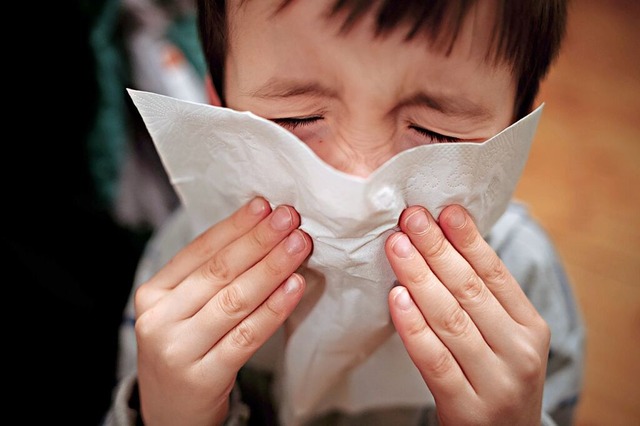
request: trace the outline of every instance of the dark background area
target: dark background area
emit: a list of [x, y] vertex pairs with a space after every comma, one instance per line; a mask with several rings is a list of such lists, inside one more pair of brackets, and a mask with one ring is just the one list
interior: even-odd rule
[[[106, 204], [98, 196], [88, 160], [87, 136], [95, 121], [98, 88], [95, 58], [89, 43], [89, 31], [106, 3], [102, 0], [72, 1], [19, 4], [17, 14], [9, 16], [7, 21], [17, 18], [14, 24], [20, 42], [10, 48], [4, 62], [11, 70], [5, 82], [5, 90], [12, 94], [8, 123], [15, 136], [7, 137], [3, 169], [5, 189], [2, 241], [3, 282], [9, 291], [4, 303], [9, 334], [17, 336], [5, 346], [12, 364], [8, 376], [17, 380], [8, 390], [15, 405], [18, 424], [44, 424], [87, 425], [98, 424], [109, 405], [114, 384], [118, 325], [132, 282], [135, 267], [149, 230], [127, 228], [117, 223]], [[9, 403], [9, 413], [15, 408]]]

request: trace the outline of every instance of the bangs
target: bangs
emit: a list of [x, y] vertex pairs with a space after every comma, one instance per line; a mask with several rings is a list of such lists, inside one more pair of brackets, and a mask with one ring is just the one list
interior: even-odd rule
[[[449, 53], [466, 16], [478, 1], [471, 0], [335, 0], [326, 17], [333, 18], [340, 16], [343, 20], [341, 31], [346, 33], [367, 14], [373, 11], [375, 15], [375, 36], [383, 36], [400, 28], [407, 28], [406, 40], [412, 40], [418, 36], [425, 36], [432, 42], [436, 42], [446, 46]], [[521, 64], [527, 61], [524, 56], [536, 42], [536, 35], [545, 34], [551, 48], [542, 50], [546, 52], [555, 51], [564, 35], [564, 27], [559, 28], [551, 26], [550, 22], [563, 22], [565, 13], [564, 2], [551, 0], [539, 2], [531, 1], [495, 0], [495, 17], [492, 31], [493, 35], [487, 57], [497, 61], [502, 61], [510, 64], [516, 69], [522, 69]], [[283, 0], [279, 11], [297, 0]]]
[[375, 7], [375, 25], [374, 30], [376, 36], [384, 36], [401, 28], [406, 29], [405, 39], [409, 41], [419, 36], [425, 36], [433, 43], [439, 42], [446, 44], [448, 52], [454, 43], [463, 21], [474, 1], [470, 0], [450, 1], [445, 0], [425, 1], [407, 1], [381, 0], [377, 1], [355, 0], [337, 0], [329, 12], [328, 17], [344, 16], [341, 31], [346, 33]]

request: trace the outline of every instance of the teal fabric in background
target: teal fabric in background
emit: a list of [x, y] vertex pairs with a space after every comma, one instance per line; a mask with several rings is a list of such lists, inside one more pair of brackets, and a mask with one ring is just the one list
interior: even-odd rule
[[87, 138], [89, 167], [95, 183], [96, 197], [97, 204], [109, 210], [115, 199], [119, 175], [127, 150], [127, 111], [124, 88], [128, 80], [124, 49], [118, 31], [120, 12], [120, 0], [107, 0], [96, 19], [90, 34], [90, 43], [95, 57], [98, 92], [96, 100], [97, 110], [94, 124]]
[[[132, 137], [131, 126], [131, 111], [128, 107], [127, 87], [134, 87], [128, 66], [128, 53], [125, 47], [127, 33], [122, 21], [123, 10], [121, 0], [106, 0], [96, 19], [90, 35], [90, 42], [95, 56], [96, 74], [99, 90], [96, 101], [97, 111], [94, 124], [87, 138], [90, 167], [95, 184], [96, 194], [96, 203], [110, 209], [116, 201], [119, 181], [124, 162], [129, 151], [128, 140]], [[179, 48], [188, 61], [203, 79], [207, 70], [197, 32], [197, 24], [195, 10], [179, 10], [172, 7], [172, 1], [156, 1], [156, 7], [164, 11], [171, 20], [166, 30], [165, 37]]]
[[191, 64], [204, 80], [207, 70], [205, 59], [201, 47], [197, 30], [197, 20], [195, 12], [176, 16], [167, 30], [167, 38], [178, 46]]

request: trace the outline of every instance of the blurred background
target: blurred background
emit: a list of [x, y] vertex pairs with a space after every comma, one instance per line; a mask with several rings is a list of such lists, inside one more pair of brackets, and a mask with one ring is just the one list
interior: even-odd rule
[[[138, 259], [149, 235], [175, 206], [177, 202], [145, 130], [126, 93], [128, 87], [204, 102], [204, 66], [198, 47], [191, 0], [74, 0], [33, 5], [20, 4], [25, 21], [17, 29], [32, 33], [9, 51], [16, 52], [6, 90], [19, 89], [10, 118], [26, 111], [29, 124], [9, 123], [20, 130], [7, 146], [8, 170], [5, 190], [8, 218], [1, 239], [9, 298], [6, 303], [15, 313], [19, 334], [7, 347], [9, 357], [19, 366], [13, 399], [27, 409], [18, 414], [28, 419], [58, 420], [65, 424], [97, 425], [110, 403], [115, 377], [117, 330]], [[572, 0], [568, 35], [562, 54], [542, 88], [539, 101], [546, 104], [527, 167], [516, 192], [554, 239], [569, 272], [587, 327], [587, 353], [584, 390], [578, 409], [577, 425], [640, 425], [640, 54], [640, 3], [636, 0]]]
[[528, 203], [532, 211], [551, 235], [567, 267], [587, 327], [587, 347], [584, 391], [578, 409], [577, 425], [640, 425], [640, 53], [640, 3], [636, 0], [573, 0], [566, 43], [562, 54], [543, 86], [539, 99], [545, 107], [531, 153], [516, 195]]

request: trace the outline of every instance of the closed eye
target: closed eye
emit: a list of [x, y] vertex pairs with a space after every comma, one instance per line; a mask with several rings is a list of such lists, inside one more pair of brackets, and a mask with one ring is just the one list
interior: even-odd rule
[[412, 128], [411, 129], [428, 138], [433, 142], [438, 143], [451, 143], [460, 142], [462, 139], [454, 137], [440, 134], [418, 126], [412, 125], [408, 127]]
[[308, 117], [301, 117], [283, 118], [279, 118], [271, 119], [273, 122], [291, 131], [295, 130], [297, 128], [311, 125], [321, 120], [323, 120], [323, 116], [310, 116]]
[[[296, 129], [314, 124], [324, 119], [321, 115], [313, 115], [315, 116], [303, 117], [298, 117], [276, 118], [270, 120], [275, 123], [291, 131]], [[421, 135], [426, 137], [433, 143], [450, 143], [461, 142], [460, 138], [445, 135], [437, 133], [419, 126], [411, 125], [410, 128]]]

